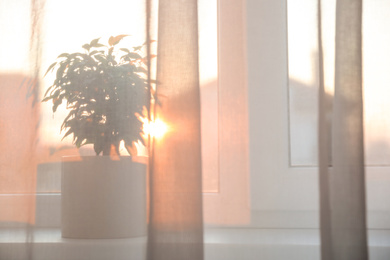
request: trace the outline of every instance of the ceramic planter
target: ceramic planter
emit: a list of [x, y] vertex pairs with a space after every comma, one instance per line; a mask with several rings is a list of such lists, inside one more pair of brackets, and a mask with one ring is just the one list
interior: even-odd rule
[[62, 199], [62, 237], [67, 238], [87, 238], [91, 239], [104, 238], [108, 239], [119, 238], [126, 238], [146, 235], [146, 168], [145, 164], [133, 162], [131, 157], [122, 157], [118, 160], [113, 160], [108, 156], [85, 156], [77, 161], [76, 159], [81, 157], [63, 157], [62, 164], [62, 175], [61, 179]]

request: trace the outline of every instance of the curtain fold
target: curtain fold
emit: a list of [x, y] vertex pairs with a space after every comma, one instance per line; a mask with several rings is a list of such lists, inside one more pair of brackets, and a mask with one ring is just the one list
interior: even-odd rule
[[[327, 121], [326, 114], [329, 107], [326, 103], [324, 91], [323, 76], [321, 79], [319, 117], [319, 132], [320, 192], [321, 254], [323, 260], [360, 259], [368, 259], [366, 223], [365, 188], [364, 154], [363, 137], [363, 110], [362, 87], [362, 0], [338, 0], [336, 9], [335, 91], [333, 105], [333, 113], [331, 127], [331, 140], [327, 140], [329, 125]], [[331, 149], [332, 167], [328, 168], [329, 162], [328, 153]], [[319, 0], [319, 21], [321, 20], [321, 2]], [[321, 23], [319, 23], [319, 34], [321, 34]], [[321, 35], [319, 35], [320, 45], [321, 51]], [[319, 73], [323, 75], [322, 66]]]
[[158, 16], [157, 83], [156, 95], [161, 104], [156, 106], [154, 118], [167, 124], [167, 131], [163, 137], [154, 140], [150, 160], [150, 210], [147, 255], [147, 260], [173, 260], [178, 259], [203, 260], [202, 184], [201, 179], [200, 99], [198, 61], [197, 0], [160, 0]]
[[331, 234], [330, 229], [331, 223], [330, 218], [329, 179], [328, 168], [330, 161], [329, 153], [330, 151], [330, 128], [331, 124], [329, 115], [331, 105], [326, 97], [324, 77], [324, 54], [322, 42], [322, 23], [321, 0], [317, 0], [318, 43], [319, 57], [319, 88], [318, 97], [319, 101], [318, 118], [318, 144], [319, 184], [320, 214], [320, 223], [321, 259], [326, 260], [331, 259]]

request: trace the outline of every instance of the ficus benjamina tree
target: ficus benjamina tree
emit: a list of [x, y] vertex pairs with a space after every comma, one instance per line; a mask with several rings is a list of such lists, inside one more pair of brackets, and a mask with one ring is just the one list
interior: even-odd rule
[[119, 154], [119, 146], [122, 141], [130, 155], [136, 154], [136, 148], [135, 143], [140, 142], [144, 144], [143, 133], [143, 116], [151, 98], [148, 89], [146, 59], [142, 54], [142, 49], [144, 45], [130, 48], [117, 48], [118, 44], [126, 35], [119, 35], [115, 37], [110, 36], [107, 46], [99, 42], [100, 38], [95, 39], [88, 43], [83, 45], [84, 52], [64, 53], [58, 56], [57, 61], [50, 65], [45, 75], [56, 70], [56, 77], [52, 85], [47, 89], [42, 102], [52, 101], [52, 109], [54, 114], [61, 103], [66, 103], [66, 107], [69, 111], [62, 124], [61, 131], [65, 132], [63, 138], [73, 133], [73, 143], [78, 147], [92, 143], [97, 156], [98, 154], [108, 155], [115, 153]]

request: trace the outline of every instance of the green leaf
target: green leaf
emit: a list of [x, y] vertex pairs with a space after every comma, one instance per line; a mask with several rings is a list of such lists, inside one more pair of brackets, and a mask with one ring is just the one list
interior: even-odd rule
[[54, 68], [57, 64], [57, 62], [53, 62], [55, 63], [51, 64], [44, 75], [44, 78], [46, 76], [48, 72]]
[[112, 36], [110, 37], [108, 42], [110, 46], [113, 46], [119, 43], [124, 37], [128, 36], [130, 35], [119, 35], [114, 37]]
[[85, 139], [81, 137], [77, 137], [76, 141], [75, 142], [76, 147], [79, 148], [80, 148], [81, 145], [84, 140]]
[[93, 51], [90, 53], [89, 52], [89, 56], [91, 56], [96, 55], [94, 54], [101, 52], [97, 50], [95, 50]]
[[53, 93], [52, 97], [55, 98], [57, 98], [60, 94], [61, 90], [59, 89], [58, 89]]
[[142, 137], [141, 132], [139, 132], [138, 137], [138, 138], [145, 147], [146, 145], [144, 138]]
[[85, 44], [81, 47], [87, 50], [88, 52], [90, 50], [91, 46], [89, 44]]
[[[152, 39], [152, 40], [149, 41], [150, 44], [154, 42], [158, 42], [157, 41]], [[143, 45], [147, 45], [147, 41], [145, 41]]]
[[132, 52], [131, 54], [130, 52], [127, 56], [133, 59], [142, 59], [142, 56], [137, 53]]
[[107, 61], [103, 56], [99, 55], [95, 55], [94, 58], [103, 63], [106, 63]]
[[60, 58], [64, 57], [68, 57], [70, 55], [67, 53], [64, 53], [60, 54], [57, 58], [57, 59]]
[[73, 109], [75, 110], [71, 110], [64, 120], [61, 126], [61, 130], [65, 128], [67, 123], [68, 122], [71, 120], [68, 121], [68, 119], [73, 115], [77, 113], [75, 112], [79, 110], [77, 109]]
[[77, 53], [73, 53], [68, 56], [68, 61], [69, 63], [71, 59], [73, 61], [77, 61], [79, 60], [75, 58], [82, 58], [86, 56], [88, 57], [88, 55], [82, 53], [76, 52]]
[[74, 132], [72, 127], [69, 128], [69, 129], [65, 134], [61, 140], [61, 141], [69, 135]]
[[93, 46], [94, 48], [105, 47], [105, 45], [98, 43]]
[[136, 70], [138, 72], [148, 73], [147, 72], [147, 70], [145, 68], [141, 67], [137, 67]]
[[47, 96], [49, 97], [45, 97], [41, 102], [45, 102], [53, 98], [53, 96]]
[[56, 112], [56, 111], [58, 107], [58, 106], [62, 104], [62, 98], [61, 100], [60, 98], [56, 100], [53, 105], [52, 109], [53, 113]]
[[97, 155], [98, 155], [103, 151], [104, 145], [104, 140], [103, 142], [102, 138], [97, 138], [94, 144], [94, 150], [96, 154]]
[[115, 42], [115, 37], [111, 36], [108, 41], [108, 44], [111, 46], [113, 46], [114, 40]]
[[137, 154], [137, 149], [133, 142], [130, 142], [130, 145], [129, 143], [125, 141], [125, 147], [128, 153], [132, 156], [136, 156]]
[[85, 139], [83, 143], [80, 145], [82, 146], [90, 144], [93, 144], [95, 142], [93, 140], [86, 138], [88, 139]]
[[63, 78], [63, 74], [65, 70], [68, 65], [68, 62], [61, 62], [61, 64], [57, 71], [56, 76], [57, 79], [60, 80]]
[[128, 53], [130, 53], [130, 51], [126, 48], [120, 48], [121, 51]]
[[52, 86], [48, 87], [48, 88], [45, 93], [44, 96], [45, 98], [49, 92], [54, 86], [53, 84]]
[[108, 55], [112, 55], [114, 48], [115, 47], [110, 47], [108, 53]]
[[100, 39], [100, 38], [101, 37], [97, 38], [91, 41], [90, 44], [91, 47], [95, 47], [96, 45], [96, 43], [97, 45]]

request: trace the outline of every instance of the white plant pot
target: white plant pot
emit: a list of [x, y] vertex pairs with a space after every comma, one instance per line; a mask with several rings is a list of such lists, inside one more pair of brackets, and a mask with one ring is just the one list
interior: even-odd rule
[[63, 157], [62, 164], [62, 178], [61, 182], [62, 196], [62, 238], [94, 239], [101, 238], [109, 239], [120, 238], [126, 238], [146, 235], [146, 168], [145, 164], [133, 162], [131, 157], [120, 157], [120, 160], [113, 160], [108, 156], [83, 156], [78, 162], [76, 159], [81, 157]]

